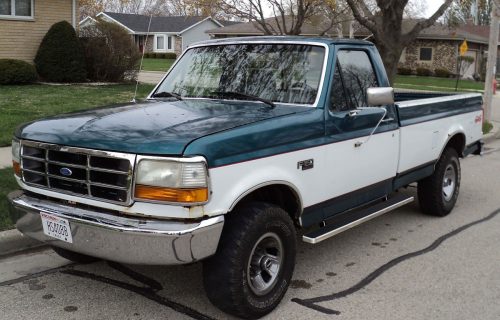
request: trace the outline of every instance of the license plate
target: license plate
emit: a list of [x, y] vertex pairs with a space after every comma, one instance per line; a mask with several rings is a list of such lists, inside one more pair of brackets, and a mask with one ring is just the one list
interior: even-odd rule
[[49, 214], [42, 212], [40, 212], [44, 234], [62, 241], [70, 243], [74, 243], [73, 242], [70, 225], [68, 220]]

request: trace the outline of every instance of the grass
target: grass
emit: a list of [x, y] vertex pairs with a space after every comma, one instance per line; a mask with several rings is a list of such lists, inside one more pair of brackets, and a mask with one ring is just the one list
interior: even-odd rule
[[168, 71], [172, 64], [174, 63], [175, 59], [162, 59], [148, 58], [144, 58], [143, 64], [142, 66], [142, 70], [147, 71], [161, 71], [165, 72]]
[[11, 210], [10, 212], [7, 198], [7, 194], [13, 190], [17, 189], [18, 187], [14, 177], [12, 168], [7, 168], [3, 169], [0, 169], [0, 231], [10, 229], [14, 227], [15, 223], [19, 217]]
[[[413, 89], [419, 90], [440, 91], [455, 91], [456, 79], [432, 77], [412, 76], [396, 75], [395, 86], [396, 88]], [[478, 82], [471, 80], [459, 80], [458, 91], [480, 91], [484, 90], [484, 82]]]
[[[135, 84], [122, 84], [103, 86], [97, 86], [75, 85], [66, 86], [35, 84], [36, 85], [12, 86], [8, 86], [4, 85], [0, 86], [0, 146], [5, 146], [10, 145], [12, 137], [15, 127], [22, 123], [49, 116], [68, 112], [89, 109], [101, 106], [131, 101], [135, 88]], [[140, 84], [138, 90], [138, 98], [144, 98], [155, 86], [147, 84]]]
[[487, 134], [488, 133], [493, 129], [493, 125], [489, 122], [488, 121], [484, 121], [482, 129], [483, 133], [483, 134]]

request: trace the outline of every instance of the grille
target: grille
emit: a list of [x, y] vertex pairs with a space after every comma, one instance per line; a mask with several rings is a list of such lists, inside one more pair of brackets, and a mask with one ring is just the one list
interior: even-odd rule
[[131, 203], [131, 191], [133, 168], [135, 161], [135, 155], [69, 147], [26, 141], [22, 141], [21, 158], [22, 179], [28, 185], [60, 192], [113, 203], [126, 204]]

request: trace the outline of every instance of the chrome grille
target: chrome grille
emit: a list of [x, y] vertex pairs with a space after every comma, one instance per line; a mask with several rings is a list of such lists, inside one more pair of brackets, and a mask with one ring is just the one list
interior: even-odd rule
[[131, 190], [135, 155], [71, 147], [28, 141], [21, 141], [21, 160], [22, 178], [25, 183], [31, 186], [108, 202], [123, 204], [131, 204]]

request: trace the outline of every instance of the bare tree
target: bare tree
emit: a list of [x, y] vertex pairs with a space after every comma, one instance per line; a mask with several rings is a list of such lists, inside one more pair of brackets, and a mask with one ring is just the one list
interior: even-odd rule
[[469, 20], [473, 20], [475, 24], [482, 25], [490, 25], [490, 16], [492, 5], [492, 0], [455, 0], [446, 12], [444, 16], [446, 23], [451, 26], [454, 26], [466, 23]]
[[385, 66], [391, 84], [393, 83], [397, 70], [397, 65], [403, 49], [411, 42], [415, 40], [418, 35], [422, 30], [431, 26], [435, 23], [438, 18], [442, 16], [453, 0], [447, 0], [428, 18], [419, 20], [415, 24], [409, 31], [403, 32], [403, 19], [404, 13], [409, 1], [407, 0], [376, 0], [376, 4], [375, 8], [370, 8], [366, 0], [346, 0], [350, 7], [356, 20], [365, 27], [373, 34], [373, 38], [378, 48]]
[[[254, 22], [257, 28], [266, 35], [300, 35], [305, 23], [317, 15], [322, 10], [325, 16], [337, 11], [336, 10], [334, 0], [242, 0], [220, 0], [220, 7], [223, 11], [242, 19], [250, 22]], [[328, 25], [323, 20], [322, 25]]]

